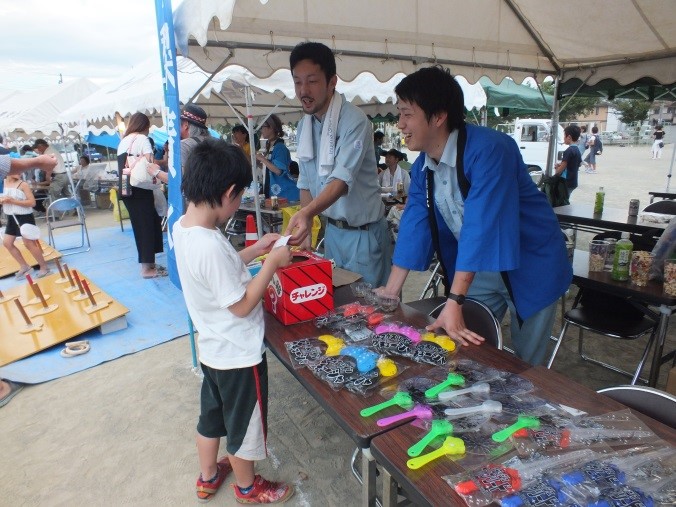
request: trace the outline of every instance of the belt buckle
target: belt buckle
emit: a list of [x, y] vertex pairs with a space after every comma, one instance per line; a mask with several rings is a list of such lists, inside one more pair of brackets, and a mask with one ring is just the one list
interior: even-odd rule
[[342, 220], [336, 220], [335, 223], [336, 226], [341, 229], [345, 229], [345, 222]]

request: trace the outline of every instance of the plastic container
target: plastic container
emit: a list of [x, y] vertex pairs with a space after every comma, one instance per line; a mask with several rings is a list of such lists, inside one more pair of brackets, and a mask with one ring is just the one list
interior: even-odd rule
[[591, 240], [589, 246], [589, 261], [588, 272], [600, 272], [604, 270], [609, 247], [609, 242], [602, 240]]
[[622, 238], [616, 243], [612, 273], [612, 280], [625, 281], [629, 279], [630, 273], [630, 261], [633, 248], [633, 244], [629, 239], [629, 232], [622, 232]]
[[631, 258], [630, 274], [632, 283], [638, 286], [646, 286], [648, 282], [651, 268], [654, 260], [654, 256], [651, 252], [643, 251], [633, 251]]
[[615, 247], [618, 240], [615, 238], [606, 238], [605, 241], [609, 242], [608, 249], [606, 259], [606, 263], [603, 271], [612, 271], [613, 264], [614, 258]]
[[664, 293], [672, 296], [676, 296], [676, 259], [668, 259], [664, 261]]
[[594, 208], [594, 214], [602, 214], [603, 212], [605, 194], [603, 186], [598, 188], [600, 189], [596, 192]]

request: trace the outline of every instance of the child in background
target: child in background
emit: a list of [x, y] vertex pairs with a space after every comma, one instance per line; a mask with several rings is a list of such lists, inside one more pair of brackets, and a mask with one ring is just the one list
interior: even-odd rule
[[[221, 140], [207, 139], [194, 148], [187, 161], [181, 188], [188, 203], [187, 212], [174, 224], [173, 233], [178, 271], [188, 311], [199, 333], [198, 341], [200, 361], [204, 377], [201, 392], [201, 411], [197, 427], [197, 447], [201, 473], [197, 481], [197, 496], [200, 501], [208, 501], [213, 497], [228, 474], [233, 470], [235, 477], [234, 494], [237, 502], [258, 504], [284, 502], [294, 494], [293, 486], [269, 481], [254, 473], [254, 461], [266, 458], [268, 382], [264, 340], [264, 321], [261, 301], [268, 284], [277, 268], [288, 265], [292, 257], [287, 246], [271, 249], [279, 234], [268, 234], [251, 246], [238, 253], [217, 228], [225, 223], [239, 207], [244, 190], [252, 181], [251, 169], [242, 150]], [[245, 265], [255, 258], [269, 252], [259, 273], [252, 279]], [[220, 438], [226, 436], [228, 455], [218, 460]]]
[[[32, 268], [15, 245], [16, 238], [21, 236], [20, 226], [26, 224], [36, 225], [32, 209], [36, 204], [36, 200], [27, 182], [23, 181], [19, 175], [9, 175], [4, 181], [3, 195], [0, 199], [0, 203], [7, 218], [7, 222], [3, 244], [21, 268], [14, 276], [18, 279], [23, 279]], [[38, 240], [23, 239], [24, 244], [28, 250], [39, 263], [39, 270], [35, 276], [40, 279], [50, 273], [44, 257]]]

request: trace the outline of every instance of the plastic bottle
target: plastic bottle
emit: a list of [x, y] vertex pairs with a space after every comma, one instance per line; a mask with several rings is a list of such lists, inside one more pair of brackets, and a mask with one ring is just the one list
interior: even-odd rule
[[629, 279], [629, 272], [631, 253], [633, 248], [633, 244], [629, 239], [629, 232], [622, 232], [622, 238], [616, 243], [611, 278], [618, 281], [625, 281]]
[[603, 211], [605, 193], [603, 187], [600, 187], [595, 196], [594, 213], [595, 214], [601, 214]]

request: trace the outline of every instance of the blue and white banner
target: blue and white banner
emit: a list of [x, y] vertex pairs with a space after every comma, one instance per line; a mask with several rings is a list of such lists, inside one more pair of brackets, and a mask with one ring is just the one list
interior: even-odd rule
[[170, 279], [177, 287], [181, 287], [176, 265], [176, 260], [172, 235], [173, 226], [183, 213], [183, 205], [180, 187], [181, 183], [180, 116], [175, 43], [171, 0], [155, 0], [157, 25], [164, 93], [165, 105], [163, 112], [164, 125], [168, 134], [169, 148], [168, 168], [169, 172], [168, 197], [168, 245], [167, 260]]

